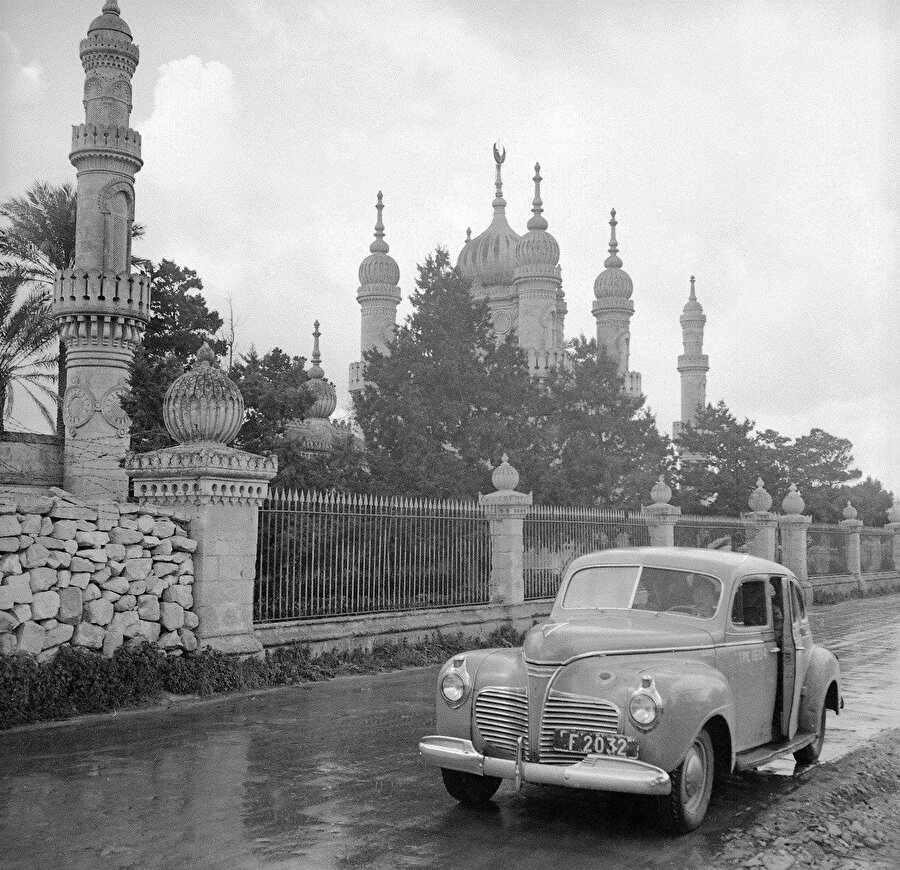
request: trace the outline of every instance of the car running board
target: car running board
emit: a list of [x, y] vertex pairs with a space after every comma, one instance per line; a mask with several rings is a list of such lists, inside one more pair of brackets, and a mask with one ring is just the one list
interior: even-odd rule
[[782, 740], [772, 741], [756, 748], [736, 754], [735, 771], [751, 770], [763, 765], [781, 755], [797, 751], [814, 742], [817, 737], [817, 733], [799, 733], [789, 740]]

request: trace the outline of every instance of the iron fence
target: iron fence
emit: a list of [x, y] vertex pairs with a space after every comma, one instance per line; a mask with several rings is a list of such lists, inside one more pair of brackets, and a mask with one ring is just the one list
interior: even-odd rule
[[485, 603], [488, 599], [491, 551], [488, 520], [475, 502], [404, 498], [382, 498], [356, 494], [275, 491], [260, 511], [255, 608], [255, 620], [262, 623], [300, 618], [371, 613], [453, 605]]
[[572, 560], [589, 552], [617, 547], [649, 546], [649, 530], [642, 514], [612, 509], [536, 505], [531, 508], [523, 524], [523, 567], [525, 600], [530, 600], [555, 596], [564, 571]]
[[810, 577], [847, 574], [848, 569], [848, 534], [844, 529], [836, 525], [812, 523], [807, 528], [807, 572]]
[[688, 514], [678, 517], [674, 527], [674, 543], [676, 547], [693, 547], [707, 549], [731, 550], [737, 552], [746, 552], [748, 543], [748, 530], [740, 519], [726, 517], [693, 515]]
[[860, 531], [860, 557], [862, 574], [875, 573], [894, 570], [893, 553], [893, 531], [889, 529], [864, 527]]

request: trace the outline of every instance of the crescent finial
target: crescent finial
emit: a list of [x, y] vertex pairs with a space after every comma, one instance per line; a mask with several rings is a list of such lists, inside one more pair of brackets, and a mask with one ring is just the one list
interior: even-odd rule
[[[493, 146], [493, 153], [495, 161], [499, 166], [505, 161], [506, 157], [506, 151], [505, 146], [501, 146], [499, 142], [495, 142]], [[498, 150], [498, 145], [501, 147]]]

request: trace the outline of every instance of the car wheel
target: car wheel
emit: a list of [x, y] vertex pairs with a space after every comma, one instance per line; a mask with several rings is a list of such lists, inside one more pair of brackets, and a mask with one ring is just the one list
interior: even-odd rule
[[447, 791], [451, 796], [462, 803], [473, 804], [482, 804], [488, 802], [493, 796], [502, 782], [500, 778], [467, 773], [450, 769], [441, 768], [442, 778]]
[[711, 796], [715, 771], [715, 765], [712, 741], [707, 731], [703, 730], [695, 739], [689, 748], [682, 763], [670, 774], [672, 789], [670, 794], [659, 798], [659, 806], [662, 822], [667, 829], [677, 833], [685, 834], [697, 828], [704, 820]]
[[810, 765], [817, 761], [821, 753], [824, 742], [826, 723], [826, 709], [823, 703], [820, 719], [820, 722], [816, 738], [813, 742], [794, 753], [794, 757], [798, 764], [803, 765]]

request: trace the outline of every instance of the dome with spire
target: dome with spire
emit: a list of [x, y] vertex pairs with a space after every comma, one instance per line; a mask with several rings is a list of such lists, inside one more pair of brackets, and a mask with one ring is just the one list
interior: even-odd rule
[[540, 192], [540, 184], [542, 180], [540, 173], [540, 163], [535, 163], [535, 192], [532, 211], [533, 215], [527, 225], [528, 231], [518, 242], [515, 250], [516, 272], [527, 271], [536, 268], [543, 270], [555, 268], [559, 262], [560, 252], [557, 240], [547, 231], [548, 223], [543, 216], [543, 203]]
[[336, 391], [334, 386], [325, 379], [323, 370], [321, 366], [321, 357], [319, 345], [319, 339], [321, 335], [319, 328], [319, 321], [315, 321], [313, 334], [314, 340], [312, 359], [312, 364], [308, 372], [307, 388], [315, 396], [315, 400], [311, 406], [304, 414], [305, 419], [318, 419], [327, 420], [336, 408]]
[[505, 147], [501, 153], [495, 143], [493, 151], [496, 165], [495, 196], [493, 201], [494, 215], [491, 223], [485, 231], [465, 244], [457, 260], [457, 265], [463, 276], [473, 284], [482, 286], [511, 285], [515, 278], [516, 247], [521, 238], [509, 225], [505, 213], [506, 201], [503, 197], [502, 188], [501, 166], [506, 157]]
[[88, 35], [99, 35], [104, 32], [119, 35], [124, 35], [128, 40], [132, 40], [132, 34], [127, 24], [121, 17], [119, 6], [116, 0], [107, 0], [102, 9], [101, 14], [92, 21], [88, 29]]
[[695, 276], [691, 275], [690, 278], [690, 291], [689, 298], [683, 309], [683, 313], [687, 315], [694, 314], [698, 315], [703, 314], [703, 309], [696, 297], [695, 284]]
[[610, 298], [630, 299], [633, 291], [633, 283], [631, 277], [621, 268], [623, 264], [621, 259], [618, 255], [618, 246], [615, 231], [617, 224], [615, 217], [616, 211], [612, 209], [609, 223], [611, 227], [611, 234], [609, 250], [609, 255], [604, 263], [605, 269], [598, 276], [594, 284], [594, 294], [597, 299]]
[[389, 254], [389, 246], [384, 238], [385, 234], [382, 213], [384, 208], [382, 191], [377, 193], [377, 219], [375, 227], [375, 239], [370, 246], [370, 255], [363, 260], [359, 268], [359, 281], [362, 286], [377, 284], [394, 286], [398, 285], [400, 278], [400, 271], [397, 263]]

